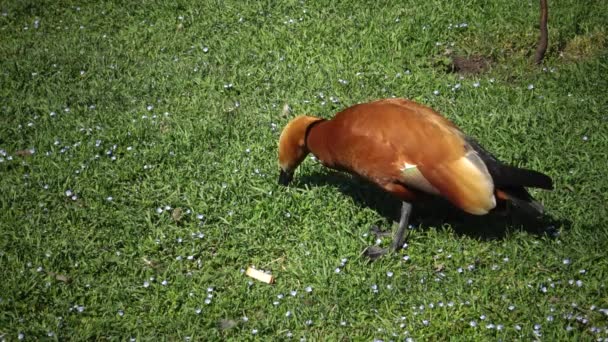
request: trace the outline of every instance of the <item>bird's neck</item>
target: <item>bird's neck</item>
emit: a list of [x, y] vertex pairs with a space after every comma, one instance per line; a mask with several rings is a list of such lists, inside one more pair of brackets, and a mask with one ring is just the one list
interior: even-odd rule
[[306, 145], [309, 151], [326, 166], [329, 166], [333, 164], [329, 147], [329, 140], [331, 136], [331, 121], [324, 120], [320, 120], [311, 124], [308, 128], [306, 134]]

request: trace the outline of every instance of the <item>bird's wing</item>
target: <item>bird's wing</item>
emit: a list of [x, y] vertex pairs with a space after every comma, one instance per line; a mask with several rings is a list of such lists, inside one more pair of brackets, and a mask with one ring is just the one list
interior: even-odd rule
[[494, 187], [492, 179], [484, 163], [475, 150], [471, 148], [462, 132], [452, 123], [428, 107], [404, 99], [389, 99], [356, 106], [337, 115], [337, 122], [343, 126], [341, 134], [353, 137], [348, 145], [364, 144], [367, 150], [365, 154], [360, 153], [350, 158], [357, 158], [357, 168], [368, 170], [375, 167], [390, 168], [391, 170], [379, 170], [385, 174], [400, 174], [397, 180], [408, 186], [426, 192], [440, 194], [465, 211], [474, 214], [485, 214], [495, 206]]

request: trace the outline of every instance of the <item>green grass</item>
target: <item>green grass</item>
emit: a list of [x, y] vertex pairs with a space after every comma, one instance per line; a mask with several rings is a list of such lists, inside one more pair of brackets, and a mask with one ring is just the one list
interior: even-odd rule
[[[157, 340], [261, 340], [294, 338], [312, 340], [447, 340], [531, 340], [594, 340], [608, 337], [607, 309], [608, 193], [608, 63], [606, 45], [607, 5], [602, 1], [550, 1], [550, 47], [543, 68], [530, 65], [537, 37], [537, 2], [435, 1], [420, 2], [251, 1], [105, 2], [1, 1], [0, 7], [0, 150], [0, 274], [0, 339], [55, 340]], [[442, 112], [504, 161], [546, 172], [555, 179], [554, 192], [533, 191], [555, 221], [559, 236], [536, 235], [505, 223], [498, 238], [483, 238], [495, 218], [469, 226], [432, 207], [428, 216], [439, 223], [423, 223], [411, 236], [408, 249], [370, 264], [359, 253], [375, 239], [367, 232], [372, 223], [387, 227], [398, 204], [358, 181], [338, 176], [307, 159], [289, 189], [277, 186], [276, 146], [281, 127], [295, 114], [306, 113], [329, 117], [344, 106], [393, 95], [415, 99]], [[483, 55], [493, 62], [485, 74], [464, 76], [446, 73], [441, 63], [447, 48], [463, 55]], [[250, 264], [272, 272], [278, 281], [272, 286], [250, 280], [242, 273]], [[174, 207], [184, 213], [176, 221]], [[283, 115], [286, 103], [293, 111]]]

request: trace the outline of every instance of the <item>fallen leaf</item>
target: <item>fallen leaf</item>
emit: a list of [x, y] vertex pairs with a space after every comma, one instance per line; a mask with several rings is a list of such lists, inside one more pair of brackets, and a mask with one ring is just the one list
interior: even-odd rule
[[183, 216], [183, 211], [182, 209], [178, 207], [179, 208], [175, 208], [172, 213], [172, 219], [177, 223], [180, 221]]
[[55, 278], [57, 280], [68, 284], [72, 282], [72, 278], [68, 276], [49, 271], [50, 272], [47, 272], [48, 275]]
[[227, 330], [235, 327], [236, 325], [237, 327], [237, 322], [231, 319], [221, 319], [218, 324], [220, 329], [225, 330]]
[[143, 259], [144, 263], [148, 266], [152, 268], [157, 268], [159, 266], [157, 262], [153, 260], [150, 260], [145, 257], [141, 258]]
[[28, 149], [23, 149], [25, 150], [19, 150], [15, 151], [15, 155], [24, 157], [27, 156], [31, 156], [33, 154], [32, 150]]

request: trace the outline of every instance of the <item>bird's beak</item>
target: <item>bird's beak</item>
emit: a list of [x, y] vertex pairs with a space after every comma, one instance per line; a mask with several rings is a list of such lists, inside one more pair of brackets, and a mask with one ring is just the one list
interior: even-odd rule
[[278, 182], [281, 185], [286, 186], [292, 181], [293, 177], [293, 173], [289, 173], [283, 170], [281, 170]]

